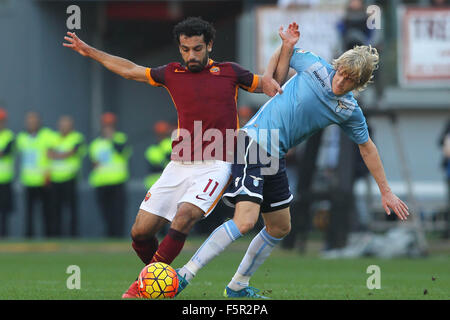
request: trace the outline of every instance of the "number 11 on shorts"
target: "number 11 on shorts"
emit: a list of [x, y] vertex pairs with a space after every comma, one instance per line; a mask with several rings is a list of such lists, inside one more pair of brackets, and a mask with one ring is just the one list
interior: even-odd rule
[[215, 191], [219, 184], [218, 182], [211, 179], [208, 179], [208, 182], [206, 186], [203, 191], [205, 193], [207, 192], [210, 187], [212, 183], [213, 181], [214, 183], [214, 185], [210, 193], [209, 194], [210, 198], [213, 195]]

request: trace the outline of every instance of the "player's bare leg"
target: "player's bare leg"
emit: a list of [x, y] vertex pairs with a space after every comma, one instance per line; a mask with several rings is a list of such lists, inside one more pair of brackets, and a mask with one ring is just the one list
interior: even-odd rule
[[204, 211], [195, 205], [187, 202], [185, 202], [180, 205], [170, 227], [182, 233], [188, 234], [195, 224], [198, 221], [202, 218], [205, 213]]
[[233, 220], [242, 235], [253, 229], [258, 219], [260, 210], [260, 204], [254, 202], [248, 201], [241, 201], [236, 204]]
[[267, 213], [262, 213], [262, 215], [268, 234], [275, 238], [282, 238], [286, 236], [290, 232], [291, 228], [291, 220], [290, 211], [288, 207], [283, 209]]

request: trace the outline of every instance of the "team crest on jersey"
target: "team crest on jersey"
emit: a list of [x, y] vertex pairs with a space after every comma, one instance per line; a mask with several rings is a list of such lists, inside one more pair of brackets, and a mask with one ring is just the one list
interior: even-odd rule
[[338, 100], [338, 105], [336, 107], [335, 112], [338, 113], [342, 111], [343, 110], [347, 110], [350, 109], [346, 106], [345, 106], [344, 102], [343, 104], [342, 101]]
[[210, 73], [214, 75], [219, 75], [220, 73], [220, 68], [216, 66], [215, 66], [211, 68], [210, 69]]
[[145, 202], [148, 201], [148, 200], [151, 196], [151, 194], [149, 190], [146, 195], [144, 200]]

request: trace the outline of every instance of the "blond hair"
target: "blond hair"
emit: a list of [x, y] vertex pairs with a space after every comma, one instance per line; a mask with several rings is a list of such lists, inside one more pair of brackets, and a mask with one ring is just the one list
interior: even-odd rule
[[366, 88], [368, 84], [372, 82], [374, 70], [378, 69], [379, 55], [376, 48], [374, 48], [370, 46], [357, 46], [345, 52], [338, 58], [333, 60], [332, 65], [336, 70], [342, 69], [340, 70], [346, 73], [350, 77], [356, 79], [357, 82], [356, 91], [362, 91]]

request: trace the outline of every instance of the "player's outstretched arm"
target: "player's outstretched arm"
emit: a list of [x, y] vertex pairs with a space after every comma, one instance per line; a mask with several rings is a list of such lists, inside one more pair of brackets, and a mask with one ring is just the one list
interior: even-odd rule
[[271, 97], [278, 93], [282, 94], [282, 90], [279, 82], [276, 81], [273, 76], [277, 65], [278, 63], [280, 52], [281, 47], [274, 52], [269, 61], [268, 65], [261, 79], [262, 91], [267, 95]]
[[69, 43], [63, 43], [63, 46], [70, 48], [82, 55], [94, 59], [111, 71], [127, 79], [129, 79], [143, 82], [147, 82], [146, 72], [146, 68], [123, 58], [111, 55], [88, 45], [78, 37], [75, 33], [67, 32], [67, 35], [63, 38]]
[[392, 209], [398, 217], [402, 220], [406, 220], [409, 214], [407, 205], [394, 194], [391, 190], [388, 184], [383, 166], [376, 147], [372, 140], [370, 138], [367, 142], [359, 145], [360, 152], [363, 159], [367, 167], [374, 178], [378, 186], [381, 193], [383, 207], [387, 214], [390, 215]]
[[300, 35], [298, 28], [298, 23], [292, 22], [284, 32], [283, 27], [280, 27], [279, 31], [279, 35], [282, 40], [282, 44], [279, 50], [279, 56], [278, 61], [276, 67], [274, 71], [274, 77], [276, 81], [282, 85], [286, 80], [289, 72], [290, 66], [290, 60], [292, 56], [294, 48], [299, 39]]
[[262, 88], [263, 92], [270, 96], [283, 92], [280, 86], [285, 82], [289, 71], [289, 64], [295, 44], [298, 40], [300, 35], [297, 24], [294, 22], [289, 25], [287, 30], [283, 32], [283, 27], [280, 26], [279, 33], [284, 43], [274, 52], [270, 59], [262, 79]]

